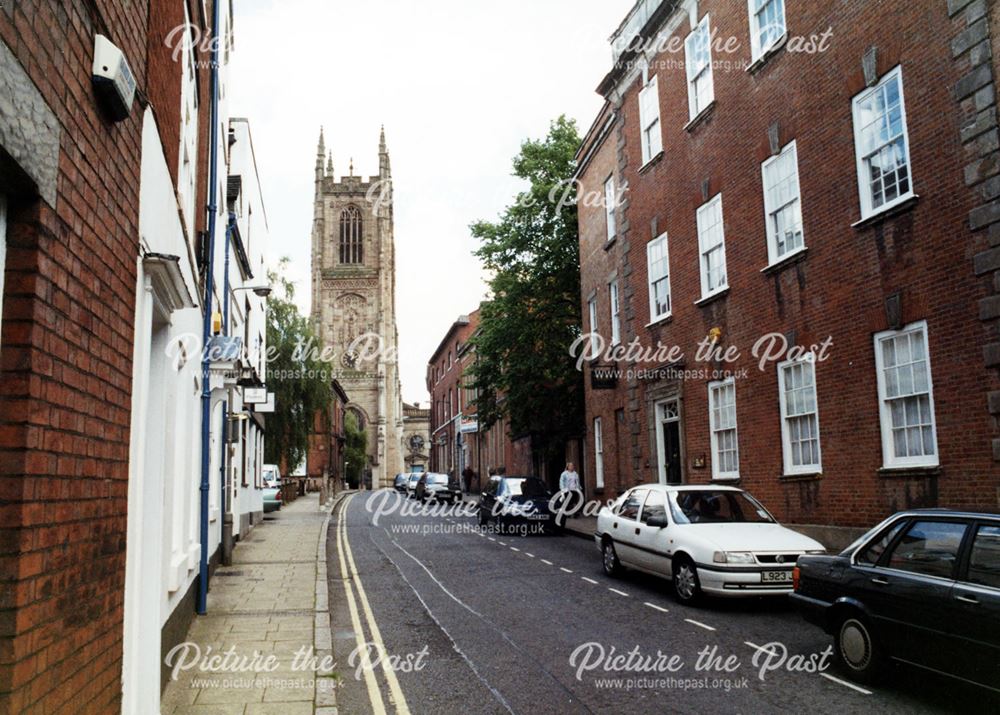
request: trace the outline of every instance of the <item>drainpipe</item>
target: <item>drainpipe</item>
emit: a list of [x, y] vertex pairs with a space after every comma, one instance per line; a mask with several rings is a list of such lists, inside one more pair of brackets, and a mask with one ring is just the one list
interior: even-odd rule
[[[229, 400], [223, 402], [223, 432], [221, 461], [222, 471], [220, 482], [222, 491], [220, 503], [223, 511], [222, 528], [222, 563], [227, 566], [232, 564], [232, 555], [234, 547], [233, 532], [233, 518], [231, 503], [229, 479], [231, 474], [230, 459], [229, 432], [231, 428], [230, 421]], [[225, 236], [223, 304], [223, 334], [228, 337], [230, 333], [230, 270], [231, 236], [235, 221], [235, 213], [229, 212]]]
[[202, 383], [202, 426], [200, 503], [201, 511], [200, 537], [201, 547], [197, 604], [197, 614], [202, 615], [207, 613], [210, 465], [211, 396], [210, 381], [210, 357], [206, 348], [211, 337], [214, 296], [214, 244], [218, 196], [217, 185], [219, 90], [219, 55], [220, 51], [219, 32], [221, 21], [221, 0], [215, 0], [213, 4], [212, 46], [210, 76], [210, 124], [208, 222], [207, 228], [209, 249], [205, 291], [203, 326]]

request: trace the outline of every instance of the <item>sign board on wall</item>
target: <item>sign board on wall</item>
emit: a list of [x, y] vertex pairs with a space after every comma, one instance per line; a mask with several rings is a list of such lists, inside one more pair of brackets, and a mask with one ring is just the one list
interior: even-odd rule
[[266, 388], [257, 388], [245, 387], [243, 390], [243, 402], [246, 404], [257, 404], [266, 403], [268, 399], [268, 393]]

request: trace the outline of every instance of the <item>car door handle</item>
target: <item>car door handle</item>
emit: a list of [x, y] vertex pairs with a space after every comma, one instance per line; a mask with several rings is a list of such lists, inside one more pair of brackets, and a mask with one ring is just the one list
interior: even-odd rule
[[874, 584], [883, 586], [887, 586], [891, 583], [888, 580], [880, 577], [875, 577], [870, 580]]
[[641, 530], [640, 528], [636, 528], [635, 530], [635, 534], [637, 535], [641, 535]]
[[960, 594], [955, 596], [956, 600], [969, 604], [974, 605], [979, 605], [979, 601], [976, 597], [962, 594]]

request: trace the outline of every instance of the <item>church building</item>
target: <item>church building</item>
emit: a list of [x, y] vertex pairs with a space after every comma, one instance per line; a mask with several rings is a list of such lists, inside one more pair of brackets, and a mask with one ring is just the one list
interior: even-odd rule
[[365, 179], [354, 175], [353, 159], [347, 176], [335, 177], [332, 154], [327, 152], [321, 129], [315, 167], [315, 195], [312, 246], [312, 323], [324, 349], [336, 356], [332, 372], [348, 396], [347, 411], [353, 414], [368, 433], [368, 465], [372, 487], [390, 486], [395, 474], [404, 471], [403, 438], [404, 415], [398, 367], [398, 338], [395, 307], [395, 257], [391, 169], [383, 130], [379, 142], [379, 175]]

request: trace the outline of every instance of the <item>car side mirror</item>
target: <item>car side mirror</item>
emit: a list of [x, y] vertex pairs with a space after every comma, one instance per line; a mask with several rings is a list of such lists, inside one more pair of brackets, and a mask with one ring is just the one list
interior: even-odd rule
[[661, 529], [666, 527], [670, 524], [667, 518], [664, 514], [664, 516], [654, 516], [648, 519], [647, 523], [648, 527]]

